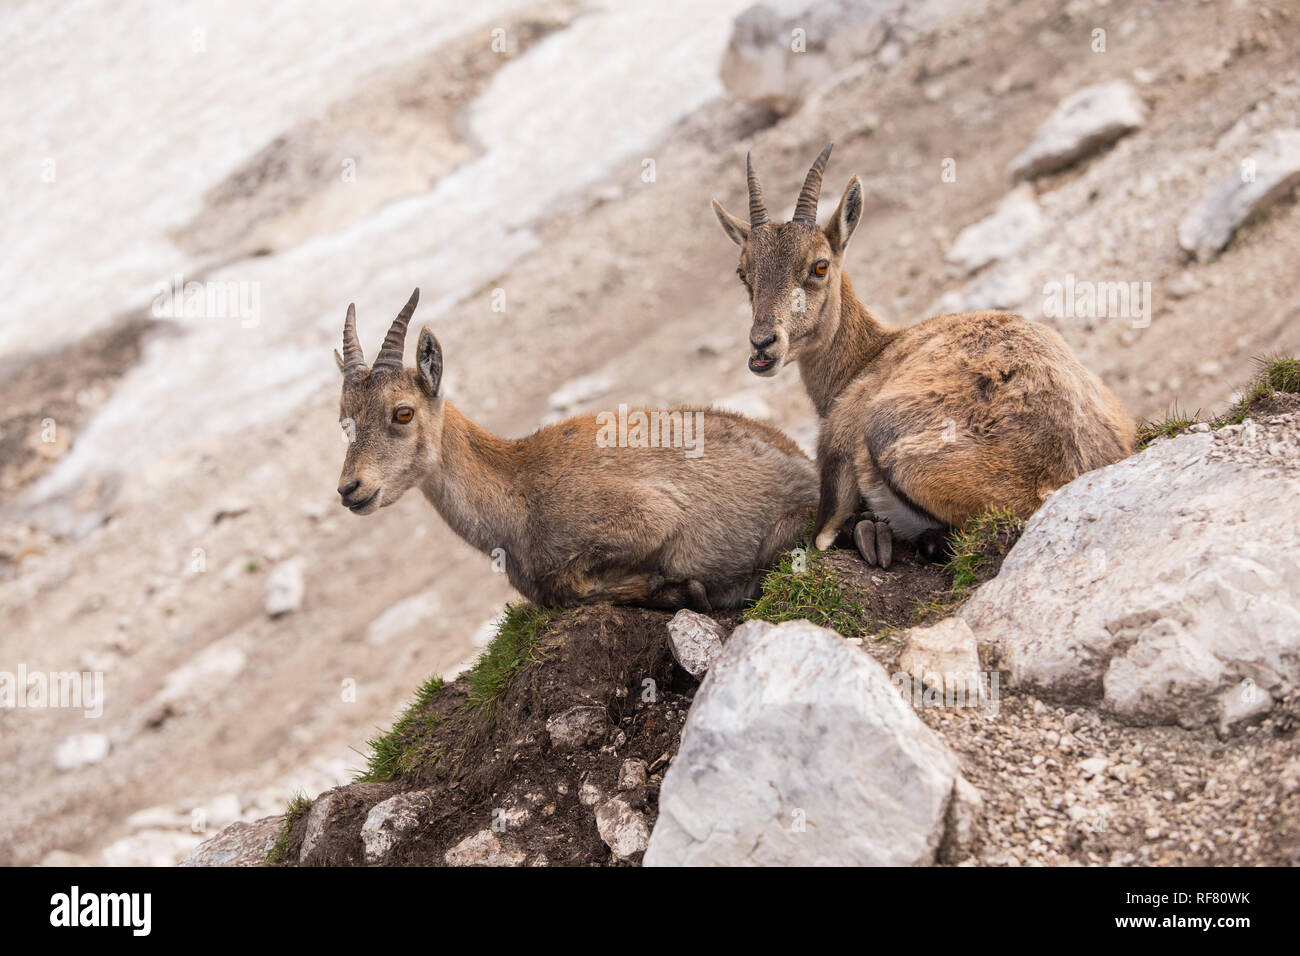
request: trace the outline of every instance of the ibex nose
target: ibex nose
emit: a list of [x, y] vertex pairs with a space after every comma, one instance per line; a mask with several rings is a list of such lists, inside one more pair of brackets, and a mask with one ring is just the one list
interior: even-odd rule
[[755, 350], [761, 351], [766, 349], [778, 341], [778, 334], [772, 333], [761, 339], [757, 339], [751, 336], [751, 344]]
[[360, 481], [355, 479], [345, 484], [340, 486], [337, 490], [341, 497], [346, 498], [359, 487]]

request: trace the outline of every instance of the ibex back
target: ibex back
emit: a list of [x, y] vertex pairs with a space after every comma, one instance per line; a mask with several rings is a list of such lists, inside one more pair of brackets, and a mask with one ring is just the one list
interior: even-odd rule
[[[1117, 461], [1133, 451], [1136, 426], [1100, 380], [1080, 364], [1057, 331], [1008, 312], [990, 311], [939, 316], [901, 330], [887, 326], [864, 308], [842, 268], [845, 249], [863, 214], [863, 186], [854, 176], [828, 225], [819, 228], [816, 218], [823, 171], [832, 147], [828, 145], [809, 170], [790, 223], [771, 222], [752, 163], [747, 159], [749, 220], [740, 220], [714, 201], [714, 210], [727, 235], [741, 247], [738, 274], [753, 302], [749, 368], [758, 375], [771, 376], [792, 359], [797, 361], [807, 391], [822, 421], [818, 458], [821, 480], [816, 539], [818, 547], [829, 547], [851, 518], [856, 546], [870, 563], [888, 564], [894, 536], [923, 539], [925, 553], [934, 554], [941, 545], [940, 529], [960, 524], [990, 507], [1009, 508], [1024, 518], [1037, 509], [1046, 495], [1084, 472]], [[854, 516], [860, 496], [871, 511], [859, 521]]]
[[351, 438], [338, 489], [344, 507], [364, 515], [396, 501], [416, 485], [454, 531], [481, 552], [503, 556], [509, 581], [528, 598], [544, 606], [607, 602], [702, 610], [733, 607], [758, 591], [763, 572], [796, 542], [816, 502], [816, 473], [812, 462], [781, 432], [737, 414], [714, 409], [670, 409], [658, 416], [672, 427], [689, 416], [703, 426], [690, 453], [672, 443], [631, 441], [592, 414], [550, 425], [519, 441], [502, 439], [475, 425], [446, 400], [442, 392], [443, 353], [428, 327], [420, 332], [414, 369], [403, 366], [405, 332], [418, 300], [418, 289], [395, 320], [373, 365], [367, 367], [355, 332], [355, 309], [349, 305], [344, 331], [340, 417]]

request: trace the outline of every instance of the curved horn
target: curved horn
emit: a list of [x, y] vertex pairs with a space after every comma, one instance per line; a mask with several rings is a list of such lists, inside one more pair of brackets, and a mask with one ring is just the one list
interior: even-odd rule
[[416, 288], [407, 303], [393, 322], [377, 357], [372, 366], [372, 370], [383, 368], [403, 369], [404, 342], [408, 324], [414, 313], [419, 297], [419, 289]]
[[347, 311], [343, 333], [343, 350], [342, 371], [345, 376], [366, 370], [366, 364], [356, 330], [356, 320], [355, 305], [350, 302]]
[[751, 156], [747, 153], [746, 165], [749, 202], [749, 218], [751, 228], [762, 225], [770, 221], [764, 204], [761, 186], [756, 173], [753, 168]]
[[823, 173], [834, 143], [828, 143], [814, 162], [808, 173], [797, 202], [794, 214], [791, 221], [816, 226], [817, 209]]

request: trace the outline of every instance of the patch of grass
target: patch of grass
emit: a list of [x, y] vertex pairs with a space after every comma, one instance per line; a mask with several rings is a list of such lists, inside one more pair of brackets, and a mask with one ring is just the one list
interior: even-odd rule
[[1151, 442], [1160, 437], [1173, 437], [1185, 431], [1192, 425], [1200, 421], [1200, 411], [1190, 414], [1180, 409], [1175, 402], [1165, 414], [1159, 418], [1146, 420], [1138, 424], [1138, 449], [1146, 448]]
[[[1256, 358], [1257, 372], [1243, 389], [1239, 398], [1227, 411], [1207, 423], [1214, 429], [1243, 422], [1261, 400], [1277, 393], [1300, 394], [1300, 359], [1290, 355], [1276, 354]], [[1192, 416], [1179, 409], [1176, 402], [1163, 417], [1142, 422], [1138, 429], [1138, 448], [1144, 448], [1157, 438], [1177, 436], [1199, 422], [1204, 421], [1199, 410]]]
[[468, 706], [472, 708], [486, 708], [489, 714], [494, 713], [516, 674], [525, 666], [536, 661], [536, 650], [542, 634], [558, 613], [555, 609], [541, 608], [528, 603], [508, 605], [497, 634], [468, 673], [467, 678], [470, 686]]
[[300, 790], [292, 798], [286, 808], [282, 825], [277, 835], [276, 841], [268, 853], [266, 861], [266, 865], [277, 865], [285, 862], [291, 830], [295, 822], [310, 810], [311, 803]]
[[1249, 382], [1239, 398], [1230, 409], [1212, 422], [1212, 427], [1217, 428], [1232, 424], [1241, 424], [1258, 402], [1276, 393], [1300, 394], [1300, 360], [1293, 356], [1278, 354], [1256, 358], [1258, 369], [1256, 374]]
[[965, 526], [950, 533], [949, 538], [952, 554], [943, 569], [953, 577], [948, 593], [928, 602], [917, 602], [913, 616], [915, 621], [950, 616], [969, 596], [970, 590], [989, 575], [980, 575], [987, 561], [1008, 551], [1023, 530], [1024, 522], [1011, 510], [1003, 508], [992, 508], [970, 520]]
[[390, 731], [372, 739], [367, 742], [371, 752], [367, 758], [367, 769], [358, 776], [358, 780], [369, 782], [387, 781], [400, 772], [412, 769], [411, 763], [414, 749], [411, 740], [412, 732], [422, 729], [434, 729], [442, 718], [437, 715], [427, 715], [423, 712], [436, 700], [444, 686], [444, 680], [436, 674], [419, 687], [412, 702]]
[[797, 548], [786, 554], [764, 578], [761, 597], [744, 611], [743, 620], [759, 619], [773, 623], [801, 619], [835, 630], [846, 636], [862, 636], [870, 626], [864, 606], [849, 594], [836, 572], [826, 565], [820, 552]]

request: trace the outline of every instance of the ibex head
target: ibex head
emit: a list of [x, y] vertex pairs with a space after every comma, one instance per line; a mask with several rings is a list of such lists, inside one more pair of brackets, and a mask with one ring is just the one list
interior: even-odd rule
[[737, 273], [749, 294], [753, 309], [749, 369], [762, 376], [774, 375], [782, 365], [798, 356], [799, 349], [808, 343], [829, 340], [839, 320], [841, 266], [844, 252], [863, 210], [863, 187], [857, 176], [851, 180], [830, 223], [823, 229], [817, 225], [816, 216], [823, 173], [833, 145], [828, 144], [812, 165], [800, 193], [791, 222], [771, 222], [751, 159], [747, 157], [749, 222], [730, 215], [715, 199], [712, 206], [725, 232], [741, 249]]
[[339, 419], [350, 442], [337, 489], [343, 505], [358, 514], [367, 514], [394, 502], [436, 464], [441, 441], [444, 405], [441, 393], [442, 355], [439, 343], [427, 326], [421, 330], [415, 369], [404, 368], [403, 355], [407, 327], [418, 302], [418, 288], [393, 323], [372, 366], [367, 367], [356, 332], [354, 305], [349, 305], [343, 331], [343, 355], [334, 353], [343, 377]]

